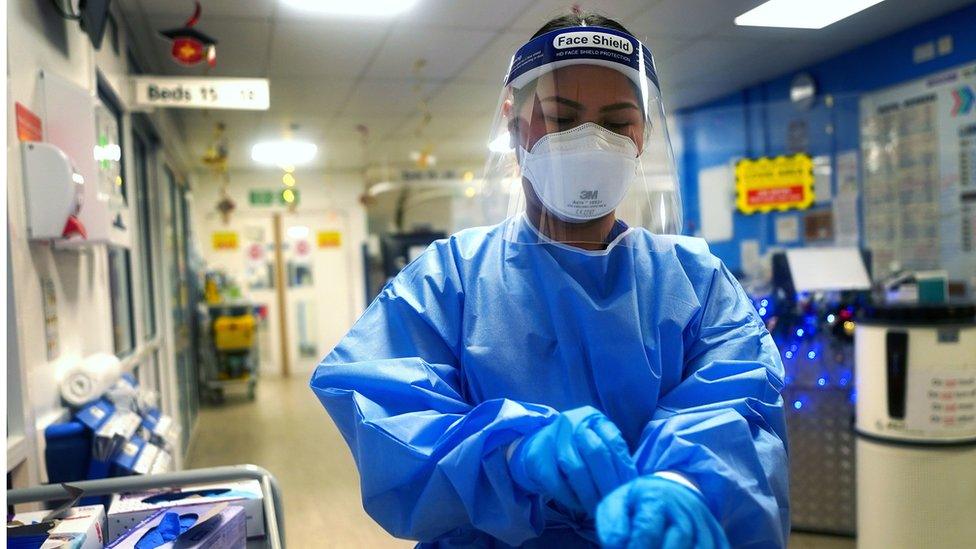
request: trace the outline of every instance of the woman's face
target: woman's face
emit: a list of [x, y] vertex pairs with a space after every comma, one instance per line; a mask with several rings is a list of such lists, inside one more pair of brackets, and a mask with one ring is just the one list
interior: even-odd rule
[[542, 76], [536, 81], [534, 90], [513, 107], [516, 112], [509, 113], [513, 133], [522, 147], [530, 151], [535, 143], [546, 134], [564, 131], [588, 122], [597, 124], [611, 131], [632, 138], [639, 152], [643, 150], [644, 118], [635, 86], [624, 74], [609, 68], [591, 65], [576, 65], [557, 69]]

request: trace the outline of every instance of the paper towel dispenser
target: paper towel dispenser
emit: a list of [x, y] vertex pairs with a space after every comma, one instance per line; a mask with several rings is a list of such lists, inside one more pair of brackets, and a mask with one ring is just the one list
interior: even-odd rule
[[23, 167], [28, 211], [28, 229], [30, 238], [36, 240], [49, 240], [87, 237], [86, 230], [78, 218], [83, 202], [85, 180], [65, 153], [55, 145], [41, 142], [27, 142], [22, 144]]

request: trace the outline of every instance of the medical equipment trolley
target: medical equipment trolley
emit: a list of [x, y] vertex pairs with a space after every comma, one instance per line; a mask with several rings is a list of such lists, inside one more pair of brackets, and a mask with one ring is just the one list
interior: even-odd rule
[[247, 540], [247, 549], [285, 549], [285, 537], [281, 490], [275, 477], [265, 469], [254, 465], [238, 465], [196, 469], [151, 475], [130, 476], [73, 482], [66, 485], [51, 484], [7, 491], [7, 505], [62, 501], [71, 498], [71, 494], [82, 490], [84, 496], [104, 496], [166, 488], [178, 488], [204, 484], [244, 481], [258, 481], [261, 487], [261, 506], [264, 517], [264, 536]]

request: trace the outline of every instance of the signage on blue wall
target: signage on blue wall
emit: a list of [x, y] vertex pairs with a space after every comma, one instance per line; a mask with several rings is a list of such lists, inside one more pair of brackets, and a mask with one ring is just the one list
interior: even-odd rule
[[815, 180], [813, 172], [813, 161], [809, 155], [803, 153], [773, 157], [764, 157], [756, 159], [743, 159], [737, 162], [735, 172], [737, 200], [736, 205], [741, 212], [748, 214], [759, 212], [782, 211], [793, 209], [805, 209], [813, 203], [815, 197], [813, 186]]

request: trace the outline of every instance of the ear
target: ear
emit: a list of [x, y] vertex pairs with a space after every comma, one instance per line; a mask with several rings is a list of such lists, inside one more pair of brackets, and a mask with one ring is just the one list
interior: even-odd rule
[[518, 117], [515, 115], [513, 103], [511, 99], [507, 99], [502, 102], [501, 111], [503, 117], [505, 118], [510, 140], [508, 145], [512, 148], [515, 148], [518, 129]]
[[513, 103], [510, 97], [509, 99], [505, 99], [502, 103], [501, 108], [501, 112], [502, 116], [508, 119], [512, 119]]

